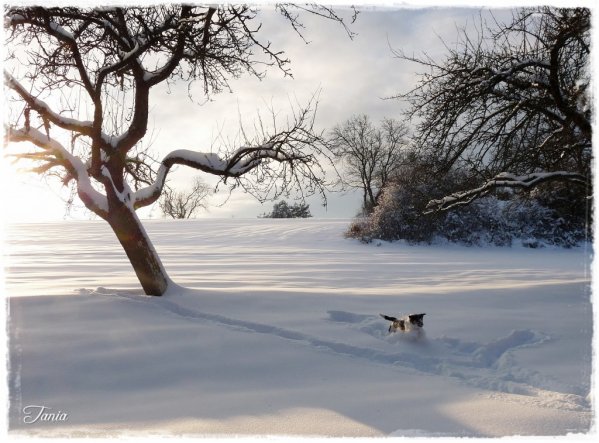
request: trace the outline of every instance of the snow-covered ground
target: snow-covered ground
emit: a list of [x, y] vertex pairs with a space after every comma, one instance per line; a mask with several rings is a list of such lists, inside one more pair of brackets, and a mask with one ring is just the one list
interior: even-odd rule
[[[411, 246], [385, 243], [365, 245], [342, 237], [349, 220], [232, 220], [148, 221], [145, 225], [174, 281], [183, 287], [162, 298], [143, 296], [125, 255], [105, 223], [88, 221], [9, 226], [7, 232], [6, 288], [9, 297], [9, 426], [12, 434], [61, 435], [106, 435], [152, 433], [163, 435], [254, 434], [345, 436], [464, 436], [559, 435], [589, 432], [593, 422], [591, 399], [592, 311], [590, 296], [590, 251], [586, 249], [469, 248], [454, 246]], [[388, 323], [377, 314], [393, 315], [424, 312], [425, 335], [387, 334]], [[43, 405], [57, 420], [31, 423]]]

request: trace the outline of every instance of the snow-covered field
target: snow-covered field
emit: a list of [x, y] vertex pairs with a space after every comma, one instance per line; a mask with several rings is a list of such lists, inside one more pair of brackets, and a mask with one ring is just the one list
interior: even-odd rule
[[[150, 221], [144, 223], [174, 281], [184, 287], [162, 298], [142, 297], [135, 275], [105, 222], [71, 222], [8, 226], [6, 287], [9, 297], [9, 426], [12, 434], [59, 435], [126, 435], [150, 432], [162, 435], [233, 435], [262, 434], [321, 436], [486, 436], [587, 434], [593, 423], [591, 400], [592, 314], [590, 295], [590, 249], [467, 248], [454, 246], [410, 246], [386, 243], [365, 245], [342, 237], [349, 220], [232, 220]], [[425, 336], [387, 333], [388, 323], [377, 314], [424, 313]], [[43, 405], [57, 420], [31, 422]]]

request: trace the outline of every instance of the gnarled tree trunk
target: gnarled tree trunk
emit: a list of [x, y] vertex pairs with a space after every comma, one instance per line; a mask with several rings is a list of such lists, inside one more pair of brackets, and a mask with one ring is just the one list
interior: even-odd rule
[[143, 288], [146, 295], [161, 296], [166, 292], [170, 280], [155, 249], [135, 212], [122, 203], [117, 208], [112, 207], [107, 220], [117, 237], [127, 255], [134, 270]]

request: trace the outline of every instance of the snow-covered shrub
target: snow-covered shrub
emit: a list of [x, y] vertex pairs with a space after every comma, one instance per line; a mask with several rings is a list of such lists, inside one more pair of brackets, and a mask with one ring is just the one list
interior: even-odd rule
[[407, 156], [410, 160], [395, 172], [394, 177], [382, 191], [375, 207], [369, 217], [357, 226], [352, 226], [351, 231], [346, 235], [357, 237], [364, 241], [374, 238], [389, 240], [405, 240], [411, 243], [429, 243], [436, 237], [438, 225], [446, 215], [442, 213], [436, 213], [424, 214], [428, 202], [434, 198], [438, 198], [456, 191], [468, 185], [468, 177], [465, 173], [458, 171], [451, 171], [433, 182], [430, 178], [433, 174], [431, 164], [414, 156]]
[[554, 209], [546, 206], [540, 201], [525, 194], [521, 195], [516, 194], [509, 200], [503, 200], [494, 195], [487, 196], [477, 200], [466, 206], [456, 208], [448, 212], [442, 222], [437, 227], [436, 237], [454, 242], [470, 245], [485, 245], [508, 246], [515, 242], [533, 248], [551, 245], [563, 247], [572, 247], [585, 240], [587, 234], [585, 225], [579, 221], [574, 222], [575, 218], [564, 218]]
[[372, 241], [370, 226], [370, 220], [365, 215], [361, 214], [352, 221], [348, 229], [345, 233], [345, 238], [355, 238], [365, 243], [369, 243]]
[[558, 210], [544, 205], [541, 201], [534, 199], [518, 199], [510, 209], [510, 213], [506, 213], [504, 217], [509, 217], [512, 223], [516, 238], [520, 239], [525, 246], [534, 247], [545, 245], [553, 245], [565, 247], [572, 247], [585, 240], [588, 234], [584, 221], [568, 215], [562, 216]]
[[452, 184], [463, 179], [458, 174], [434, 184], [403, 185], [396, 181], [384, 190], [377, 206], [368, 218], [363, 218], [353, 223], [346, 235], [366, 241], [376, 238], [392, 241], [401, 239], [411, 243], [429, 243], [437, 241], [447, 241], [469, 245], [484, 245], [509, 246], [515, 243], [534, 248], [550, 245], [565, 247], [572, 247], [589, 238], [588, 225], [585, 221], [585, 216], [573, 209], [577, 204], [574, 197], [557, 200], [556, 190], [522, 194], [512, 190], [502, 190], [474, 201], [468, 205], [456, 207], [449, 211], [424, 214], [427, 202], [432, 198], [438, 198], [442, 189], [452, 189]]
[[386, 240], [397, 240], [402, 239], [412, 242], [430, 242], [434, 236], [436, 215], [422, 215], [426, 203], [415, 189], [406, 189], [394, 182], [386, 188], [381, 195], [379, 202], [368, 219], [365, 232], [362, 233], [362, 237], [378, 238]]
[[436, 236], [446, 239], [452, 242], [461, 243], [468, 245], [477, 245], [490, 244], [498, 246], [511, 246], [512, 234], [509, 228], [509, 224], [503, 213], [506, 202], [493, 197], [475, 201], [471, 204], [446, 213], [436, 228]]
[[312, 217], [309, 209], [309, 205], [307, 204], [298, 203], [293, 205], [289, 205], [285, 200], [283, 200], [274, 204], [272, 212], [267, 214], [262, 214], [259, 218], [307, 218]]

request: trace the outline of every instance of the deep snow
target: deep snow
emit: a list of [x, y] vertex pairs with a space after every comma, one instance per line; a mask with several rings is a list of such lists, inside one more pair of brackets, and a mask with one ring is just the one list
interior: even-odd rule
[[[365, 245], [342, 237], [349, 220], [233, 220], [147, 221], [145, 225], [172, 279], [182, 286], [163, 298], [143, 297], [125, 255], [104, 222], [71, 222], [8, 226], [6, 287], [9, 297], [9, 426], [12, 434], [71, 435], [108, 435], [150, 432], [161, 434], [280, 434], [340, 436], [440, 436], [562, 435], [588, 432], [593, 419], [590, 392], [592, 322], [589, 249], [468, 248], [455, 246], [412, 246], [384, 243]], [[387, 334], [388, 323], [377, 314], [397, 315], [425, 311], [425, 335]], [[25, 424], [23, 407], [38, 404], [68, 414], [66, 421]]]

